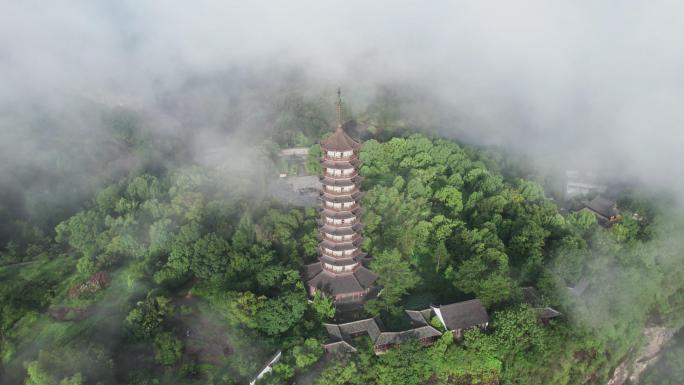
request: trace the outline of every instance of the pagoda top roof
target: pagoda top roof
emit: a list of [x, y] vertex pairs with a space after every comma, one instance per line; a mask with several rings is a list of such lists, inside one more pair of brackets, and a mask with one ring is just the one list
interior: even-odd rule
[[342, 151], [349, 151], [358, 150], [361, 146], [359, 142], [347, 134], [340, 124], [338, 125], [334, 133], [323, 139], [320, 143], [323, 148], [327, 150]]

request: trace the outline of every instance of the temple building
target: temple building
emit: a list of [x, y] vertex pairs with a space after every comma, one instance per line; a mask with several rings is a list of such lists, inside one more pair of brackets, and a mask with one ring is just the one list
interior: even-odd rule
[[459, 340], [463, 338], [463, 333], [471, 328], [478, 327], [483, 330], [487, 328], [489, 321], [488, 314], [478, 298], [473, 300], [465, 301], [437, 307], [431, 307], [434, 313], [447, 330], [452, 331], [455, 339]]
[[615, 202], [600, 195], [598, 195], [593, 200], [582, 202], [583, 206], [579, 211], [589, 212], [595, 215], [599, 224], [605, 227], [609, 227], [620, 220], [620, 213]]
[[323, 345], [326, 352], [334, 354], [356, 352], [354, 341], [357, 337], [366, 336], [370, 338], [375, 354], [382, 354], [393, 347], [407, 341], [416, 341], [425, 346], [431, 345], [442, 336], [441, 332], [432, 325], [432, 318], [437, 317], [442, 326], [453, 333], [453, 338], [457, 341], [461, 341], [465, 331], [475, 328], [486, 329], [489, 323], [489, 318], [486, 310], [478, 299], [472, 300], [418, 310], [404, 310], [411, 322], [411, 327], [407, 329], [398, 331], [386, 331], [379, 317], [370, 318], [346, 323], [336, 324], [325, 323], [324, 325], [329, 335], [330, 341]]
[[306, 266], [306, 279], [310, 294], [314, 295], [319, 291], [339, 302], [352, 301], [362, 301], [373, 289], [377, 276], [363, 265], [366, 255], [361, 249], [362, 237], [360, 233], [363, 226], [360, 219], [361, 211], [360, 203], [361, 193], [359, 187], [361, 178], [358, 174], [360, 143], [348, 135], [343, 128], [341, 96], [338, 89], [336, 129], [331, 135], [321, 141], [322, 157], [321, 161], [322, 167], [320, 199], [321, 204], [318, 223], [321, 242], [318, 247], [319, 261]]

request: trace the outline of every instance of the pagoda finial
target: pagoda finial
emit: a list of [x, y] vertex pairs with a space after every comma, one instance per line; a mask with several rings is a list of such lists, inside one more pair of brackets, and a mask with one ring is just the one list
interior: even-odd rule
[[339, 87], [338, 86], [337, 94], [336, 115], [336, 122], [337, 126], [335, 127], [339, 130], [342, 130], [342, 110], [341, 91]]

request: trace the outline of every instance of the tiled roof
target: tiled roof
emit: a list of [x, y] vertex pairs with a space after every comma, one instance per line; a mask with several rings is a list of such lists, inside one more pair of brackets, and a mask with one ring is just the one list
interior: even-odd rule
[[438, 310], [445, 327], [449, 330], [467, 329], [475, 326], [489, 322], [489, 319], [486, 311], [484, 307], [478, 299], [475, 299], [467, 301], [452, 304], [439, 306], [439, 308], [432, 308]]
[[344, 160], [335, 160], [325, 159], [321, 161], [321, 165], [326, 168], [349, 168], [349, 166], [357, 166], [361, 163], [360, 162], [357, 158], [350, 158], [352, 159]]
[[321, 227], [320, 231], [328, 234], [335, 235], [350, 235], [354, 234], [362, 229], [362, 224], [358, 223], [352, 226], [340, 227], [336, 227], [325, 225]]
[[331, 177], [323, 176], [318, 176], [321, 183], [327, 186], [338, 186], [345, 187], [355, 185], [361, 182], [363, 178], [359, 176], [354, 176], [351, 178], [342, 178], [336, 179]]
[[319, 258], [320, 261], [326, 263], [336, 266], [342, 266], [349, 265], [353, 264], [357, 262], [357, 258], [356, 256], [348, 257], [334, 257], [325, 255], [321, 255]]
[[348, 195], [341, 195], [323, 194], [321, 195], [321, 199], [328, 202], [337, 203], [344, 203], [355, 202], [359, 194], [356, 192]]
[[[422, 311], [410, 310], [405, 310], [405, 312], [409, 318], [410, 318], [412, 323], [418, 325], [426, 325], [429, 323], [429, 319], [425, 317], [423, 312]], [[431, 312], [431, 308], [427, 310]], [[428, 316], [429, 318], [429, 313], [428, 312]]]
[[562, 315], [561, 313], [552, 308], [548, 307], [544, 308], [539, 310], [539, 317], [542, 319], [548, 319], [555, 318]]
[[599, 195], [592, 200], [588, 202], [584, 202], [584, 205], [591, 210], [607, 218], [618, 215], [618, 211], [615, 202], [603, 197]]
[[341, 354], [355, 352], [358, 350], [344, 340], [335, 342], [323, 345], [324, 349], [329, 353], [334, 354]]
[[418, 340], [426, 338], [441, 336], [443, 334], [433, 327], [428, 325], [399, 332], [385, 332], [381, 333], [375, 342], [376, 346], [401, 343], [410, 340]]
[[326, 210], [324, 209], [321, 214], [329, 218], [338, 219], [348, 219], [354, 217], [356, 217], [359, 211], [358, 209], [353, 211], [340, 211]]
[[352, 273], [344, 274], [334, 274], [322, 269], [308, 281], [309, 285], [325, 292], [334, 295], [347, 294], [361, 292], [368, 288], [370, 288], [377, 278], [377, 276], [365, 267], [362, 266]]
[[356, 150], [360, 148], [360, 143], [348, 135], [341, 126], [338, 126], [334, 133], [330, 135], [325, 139], [321, 140], [320, 144], [325, 150], [344, 151]]
[[338, 251], [353, 250], [359, 247], [359, 245], [363, 238], [358, 238], [353, 241], [332, 241], [325, 239], [319, 243], [319, 246], [333, 250]]

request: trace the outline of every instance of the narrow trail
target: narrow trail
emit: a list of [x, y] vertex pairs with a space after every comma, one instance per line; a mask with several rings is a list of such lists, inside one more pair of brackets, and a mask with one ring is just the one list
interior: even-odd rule
[[31, 264], [36, 262], [36, 260], [32, 260], [32, 261], [19, 262], [10, 264], [2, 265], [1, 264], [0, 269], [7, 268], [18, 267]]

